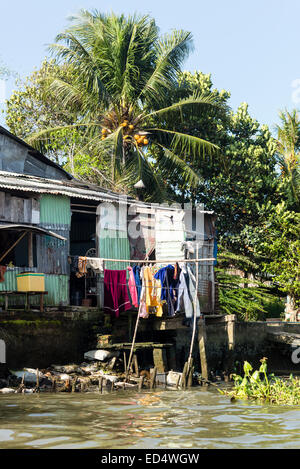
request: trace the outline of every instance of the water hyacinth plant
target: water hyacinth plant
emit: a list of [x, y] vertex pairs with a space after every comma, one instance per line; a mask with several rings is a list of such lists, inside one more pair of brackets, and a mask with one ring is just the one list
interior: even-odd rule
[[300, 405], [300, 380], [292, 375], [287, 379], [277, 377], [273, 374], [267, 374], [267, 358], [264, 357], [260, 360], [261, 364], [259, 370], [254, 371], [250, 363], [246, 361], [244, 363], [244, 376], [233, 374], [234, 384], [233, 389], [230, 391], [219, 389], [220, 393], [231, 397], [232, 401], [236, 399], [245, 399], [260, 400], [269, 403], [285, 405]]

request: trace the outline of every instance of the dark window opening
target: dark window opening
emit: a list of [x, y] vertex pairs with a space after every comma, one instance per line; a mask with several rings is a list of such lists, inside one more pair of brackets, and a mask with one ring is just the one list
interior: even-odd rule
[[[2, 265], [13, 267], [35, 267], [37, 266], [36, 243], [36, 235], [33, 233], [27, 233], [15, 246], [10, 252], [8, 252], [0, 263]], [[0, 253], [0, 258], [5, 254], [14, 243], [16, 243], [22, 234], [22, 232], [14, 231], [0, 230], [0, 244], [1, 248]], [[32, 235], [32, 265], [30, 266], [29, 253], [30, 248], [29, 245], [30, 241], [29, 239]]]

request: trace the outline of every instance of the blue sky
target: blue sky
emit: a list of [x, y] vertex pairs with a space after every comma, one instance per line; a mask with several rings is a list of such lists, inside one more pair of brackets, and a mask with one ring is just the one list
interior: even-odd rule
[[[0, 57], [7, 66], [22, 76], [29, 74], [34, 68], [38, 68], [42, 60], [47, 54], [47, 44], [53, 42], [56, 34], [63, 30], [68, 24], [67, 17], [81, 8], [91, 9], [95, 8], [101, 11], [121, 13], [147, 13], [154, 17], [162, 33], [175, 29], [185, 29], [193, 33], [195, 49], [183, 67], [189, 71], [200, 70], [205, 73], [211, 73], [214, 86], [231, 92], [230, 106], [235, 110], [241, 101], [248, 102], [251, 115], [261, 122], [273, 126], [278, 120], [278, 109], [300, 107], [300, 72], [299, 55], [300, 33], [299, 21], [300, 15], [300, 0], [252, 0], [248, 2], [244, 0], [154, 0], [147, 2], [132, 0], [111, 0], [107, 2], [79, 0], [12, 0], [8, 1], [0, 0]], [[6, 97], [10, 94], [13, 85], [11, 79], [6, 88]]]

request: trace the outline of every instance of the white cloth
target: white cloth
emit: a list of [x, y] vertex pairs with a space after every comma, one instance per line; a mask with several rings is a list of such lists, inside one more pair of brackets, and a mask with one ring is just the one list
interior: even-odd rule
[[89, 258], [88, 256], [87, 261], [87, 267], [92, 269], [95, 273], [103, 273], [104, 271], [104, 262], [102, 258]]

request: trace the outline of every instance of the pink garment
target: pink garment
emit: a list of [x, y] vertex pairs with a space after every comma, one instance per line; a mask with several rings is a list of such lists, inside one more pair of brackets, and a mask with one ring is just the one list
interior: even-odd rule
[[145, 268], [144, 265], [141, 269], [141, 273], [142, 285], [140, 297], [139, 317], [145, 318], [145, 319], [149, 317], [149, 314], [148, 309], [146, 305], [146, 288], [144, 272]]
[[128, 285], [131, 298], [132, 305], [136, 307], [138, 307], [138, 299], [137, 290], [136, 286], [135, 279], [132, 267], [128, 267], [129, 275]]

